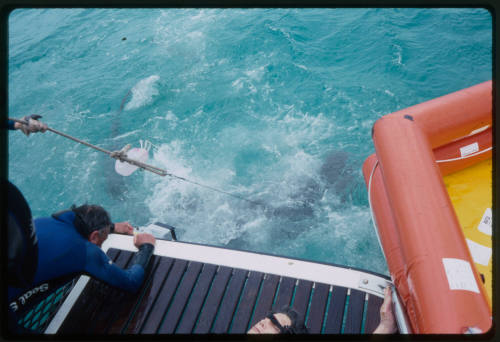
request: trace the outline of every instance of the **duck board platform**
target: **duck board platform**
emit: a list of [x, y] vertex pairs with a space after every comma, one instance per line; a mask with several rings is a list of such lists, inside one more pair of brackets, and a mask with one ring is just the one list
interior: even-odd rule
[[[289, 305], [305, 317], [309, 332], [315, 334], [351, 334], [372, 333], [379, 323], [379, 310], [383, 300], [383, 288], [391, 284], [388, 277], [358, 270], [332, 265], [203, 245], [175, 241], [157, 240], [154, 255], [150, 263], [141, 289], [133, 295], [86, 276], [81, 277], [45, 331], [46, 334], [70, 335], [95, 334], [101, 335], [116, 334], [243, 334], [254, 324], [264, 317], [269, 310]], [[103, 246], [103, 250], [118, 266], [126, 268], [137, 251], [130, 236], [111, 234]]]

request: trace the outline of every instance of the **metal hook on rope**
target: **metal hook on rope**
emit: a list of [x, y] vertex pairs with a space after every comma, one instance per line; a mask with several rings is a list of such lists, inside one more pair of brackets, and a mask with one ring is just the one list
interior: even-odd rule
[[127, 152], [131, 149], [131, 145], [129, 144], [128, 144], [125, 146], [120, 150], [111, 152], [110, 157], [117, 159], [123, 162], [125, 160], [123, 159], [127, 157]]

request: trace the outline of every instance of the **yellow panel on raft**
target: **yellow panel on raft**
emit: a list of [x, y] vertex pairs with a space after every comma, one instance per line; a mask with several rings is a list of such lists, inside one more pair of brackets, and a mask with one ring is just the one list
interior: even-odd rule
[[474, 260], [477, 271], [484, 276], [485, 282], [485, 286], [491, 306], [492, 292], [492, 239], [487, 230], [489, 225], [491, 233], [492, 182], [492, 160], [489, 159], [472, 166], [444, 177], [444, 182], [465, 236], [470, 250]]

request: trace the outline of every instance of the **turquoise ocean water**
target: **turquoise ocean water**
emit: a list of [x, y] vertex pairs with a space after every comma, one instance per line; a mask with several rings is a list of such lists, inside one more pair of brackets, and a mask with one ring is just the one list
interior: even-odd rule
[[370, 127], [382, 115], [491, 79], [492, 67], [492, 17], [485, 9], [19, 9], [9, 15], [8, 115], [16, 117], [38, 112], [49, 126], [107, 149], [118, 149], [129, 143], [138, 148], [140, 139], [154, 143], [148, 162], [183, 177], [265, 203], [271, 210], [181, 181], [141, 171], [126, 178], [115, 174], [109, 157], [49, 132], [25, 137], [21, 132], [9, 132], [9, 179], [21, 189], [31, 205], [34, 216], [45, 216], [74, 204], [95, 203], [106, 207], [114, 221], [128, 220], [137, 227], [160, 220], [178, 228], [178, 239], [346, 265], [387, 273], [385, 262], [373, 230], [361, 168], [364, 159], [374, 152]]

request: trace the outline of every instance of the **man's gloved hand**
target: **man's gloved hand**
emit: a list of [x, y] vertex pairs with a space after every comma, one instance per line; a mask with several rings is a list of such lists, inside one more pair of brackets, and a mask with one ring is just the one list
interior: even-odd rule
[[47, 129], [47, 125], [37, 120], [42, 117], [42, 116], [35, 114], [31, 114], [33, 115], [28, 115], [23, 117], [22, 120], [23, 120], [29, 123], [27, 124], [20, 124], [19, 128], [25, 135], [29, 136], [30, 133], [40, 132], [44, 133]]

